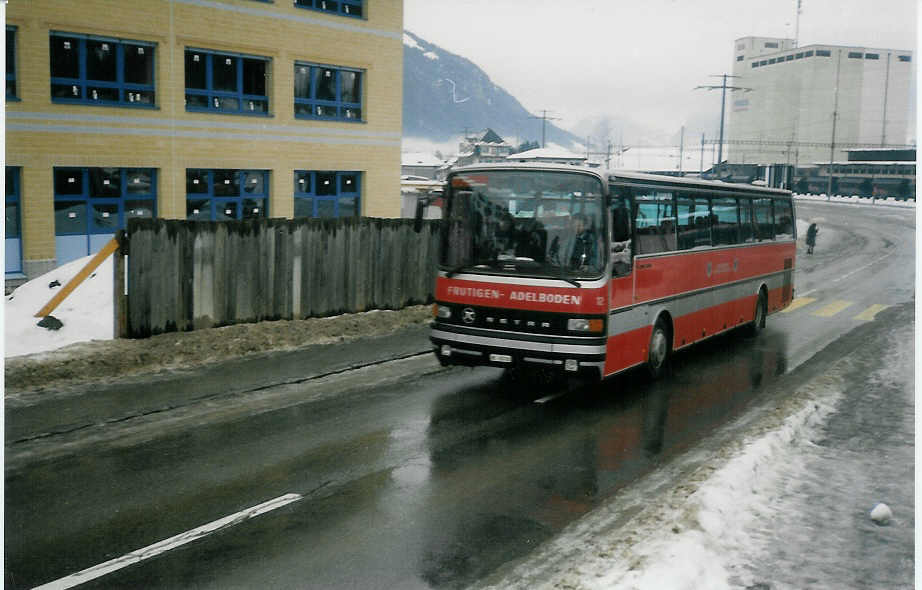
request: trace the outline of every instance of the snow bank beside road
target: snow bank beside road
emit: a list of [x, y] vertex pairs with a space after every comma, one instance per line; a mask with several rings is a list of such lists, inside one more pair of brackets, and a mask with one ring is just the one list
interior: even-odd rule
[[59, 330], [50, 330], [37, 325], [41, 319], [33, 316], [90, 261], [93, 256], [88, 256], [63, 265], [20, 286], [7, 296], [4, 307], [4, 358], [54, 350], [74, 343], [96, 340], [111, 340], [113, 336], [113, 265], [111, 255], [65, 299], [51, 314], [64, 324]]
[[[699, 470], [696, 477], [706, 477], [689, 496], [684, 495], [695, 482], [679, 487], [667, 496], [666, 505], [640, 520], [634, 532], [643, 540], [613, 553], [613, 559], [594, 560], [580, 568], [578, 588], [595, 589], [631, 588], [641, 590], [665, 588], [707, 588], [711, 589], [753, 587], [760, 582], [739, 567], [739, 547], [752, 547], [754, 542], [750, 535], [752, 524], [762, 519], [774, 502], [778, 486], [776, 465], [792, 465], [811, 452], [812, 441], [841, 396], [841, 388], [834, 378], [824, 377], [808, 386], [812, 389], [808, 399], [800, 401], [800, 407], [778, 424], [768, 424], [745, 440], [737, 450], [721, 452], [722, 458], [732, 455], [725, 464], [714, 471], [707, 465]], [[788, 410], [778, 408], [774, 416], [785, 416]]]
[[[715, 432], [712, 438], [629, 486], [578, 521], [519, 564], [484, 582], [491, 588], [595, 590], [804, 588], [911, 587], [913, 572], [913, 347], [902, 346], [884, 356], [879, 352], [895, 342], [913, 341], [913, 308], [908, 304], [897, 307], [893, 324], [876, 322], [854, 331], [813, 359], [806, 381], [791, 377], [792, 391], [767, 392], [765, 402]], [[893, 505], [894, 520], [886, 528], [873, 523], [868, 514], [877, 501]]]
[[848, 196], [835, 195], [827, 199], [827, 195], [799, 194], [795, 193], [793, 197], [798, 200], [808, 201], [858, 204], [872, 206], [890, 206], [915, 209], [917, 203], [913, 200], [898, 200], [892, 197], [872, 199], [868, 198], [863, 198], [856, 195]]

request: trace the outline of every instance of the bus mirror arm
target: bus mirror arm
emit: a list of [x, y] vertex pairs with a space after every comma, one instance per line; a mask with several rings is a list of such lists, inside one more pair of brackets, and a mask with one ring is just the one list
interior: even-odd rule
[[423, 196], [417, 198], [415, 214], [414, 224], [413, 228], [416, 233], [420, 232], [422, 228], [422, 223], [425, 210], [429, 204], [431, 199], [429, 196]]

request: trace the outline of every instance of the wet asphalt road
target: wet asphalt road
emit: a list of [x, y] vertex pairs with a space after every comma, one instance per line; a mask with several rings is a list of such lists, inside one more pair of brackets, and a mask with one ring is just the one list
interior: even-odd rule
[[[823, 218], [815, 256], [799, 254], [794, 289], [803, 306], [769, 318], [767, 329], [755, 341], [731, 332], [676, 356], [671, 375], [654, 384], [633, 373], [591, 387], [572, 383], [568, 393], [541, 405], [533, 399], [561, 391], [515, 391], [492, 369], [437, 371], [428, 355], [299, 383], [298, 370], [310, 362], [293, 355], [280, 355], [207, 372], [110, 387], [59, 399], [54, 406], [32, 405], [7, 410], [5, 580], [7, 587], [28, 587], [58, 579], [285, 494], [301, 494], [303, 499], [92, 581], [84, 587], [361, 588], [462, 587], [527, 553], [625, 486], [695, 445], [715, 428], [760, 401], [784, 376], [861, 323], [869, 313], [912, 300], [914, 284], [914, 212], [896, 209], [798, 203], [798, 218]], [[393, 356], [411, 355], [423, 333], [401, 335]], [[108, 412], [119, 419], [80, 428], [98, 412]], [[351, 354], [346, 346], [327, 360], [346, 368]], [[47, 416], [67, 416], [56, 427]], [[373, 343], [378, 355], [387, 339]], [[267, 382], [288, 384], [265, 388]]]

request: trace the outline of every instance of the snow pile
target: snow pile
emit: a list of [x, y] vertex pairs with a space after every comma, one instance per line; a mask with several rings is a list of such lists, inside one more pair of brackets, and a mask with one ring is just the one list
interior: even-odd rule
[[628, 588], [640, 590], [666, 588], [710, 588], [751, 587], [757, 583], [741, 564], [747, 560], [740, 554], [740, 548], [753, 546], [753, 523], [765, 522], [780, 491], [778, 466], [795, 467], [814, 445], [811, 440], [819, 431], [841, 397], [840, 388], [831, 378], [824, 378], [800, 408], [773, 428], [750, 436], [725, 464], [712, 472], [703, 474], [707, 478], [686, 499], [672, 497], [668, 502], [668, 508], [645, 523], [642, 531], [638, 531], [641, 541], [629, 547], [615, 560], [598, 561], [580, 580], [582, 588]]
[[870, 518], [876, 523], [882, 525], [888, 525], [892, 517], [892, 511], [886, 503], [878, 503], [870, 513]]
[[900, 207], [907, 208], [915, 208], [916, 205], [915, 200], [898, 200], [893, 197], [888, 197], [872, 199], [855, 195], [851, 196], [834, 195], [828, 199], [826, 194], [821, 194], [817, 195], [811, 194], [796, 194], [792, 195], [798, 200], [828, 202], [846, 203], [870, 205], [879, 205]]
[[[4, 308], [5, 358], [53, 350], [75, 343], [93, 340], [108, 340], [113, 338], [113, 265], [111, 255], [65, 299], [51, 314], [64, 324], [59, 330], [50, 330], [37, 325], [41, 319], [33, 316], [91, 260], [92, 255], [61, 266], [20, 286], [7, 296]], [[59, 285], [49, 288], [56, 281]]]

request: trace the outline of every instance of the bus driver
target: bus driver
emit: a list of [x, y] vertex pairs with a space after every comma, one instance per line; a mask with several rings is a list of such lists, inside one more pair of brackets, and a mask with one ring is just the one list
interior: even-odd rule
[[597, 259], [597, 252], [595, 235], [590, 228], [587, 217], [581, 213], [577, 213], [571, 217], [571, 235], [568, 246], [563, 252], [570, 252], [568, 260], [569, 268], [581, 268], [589, 266], [595, 266]]

